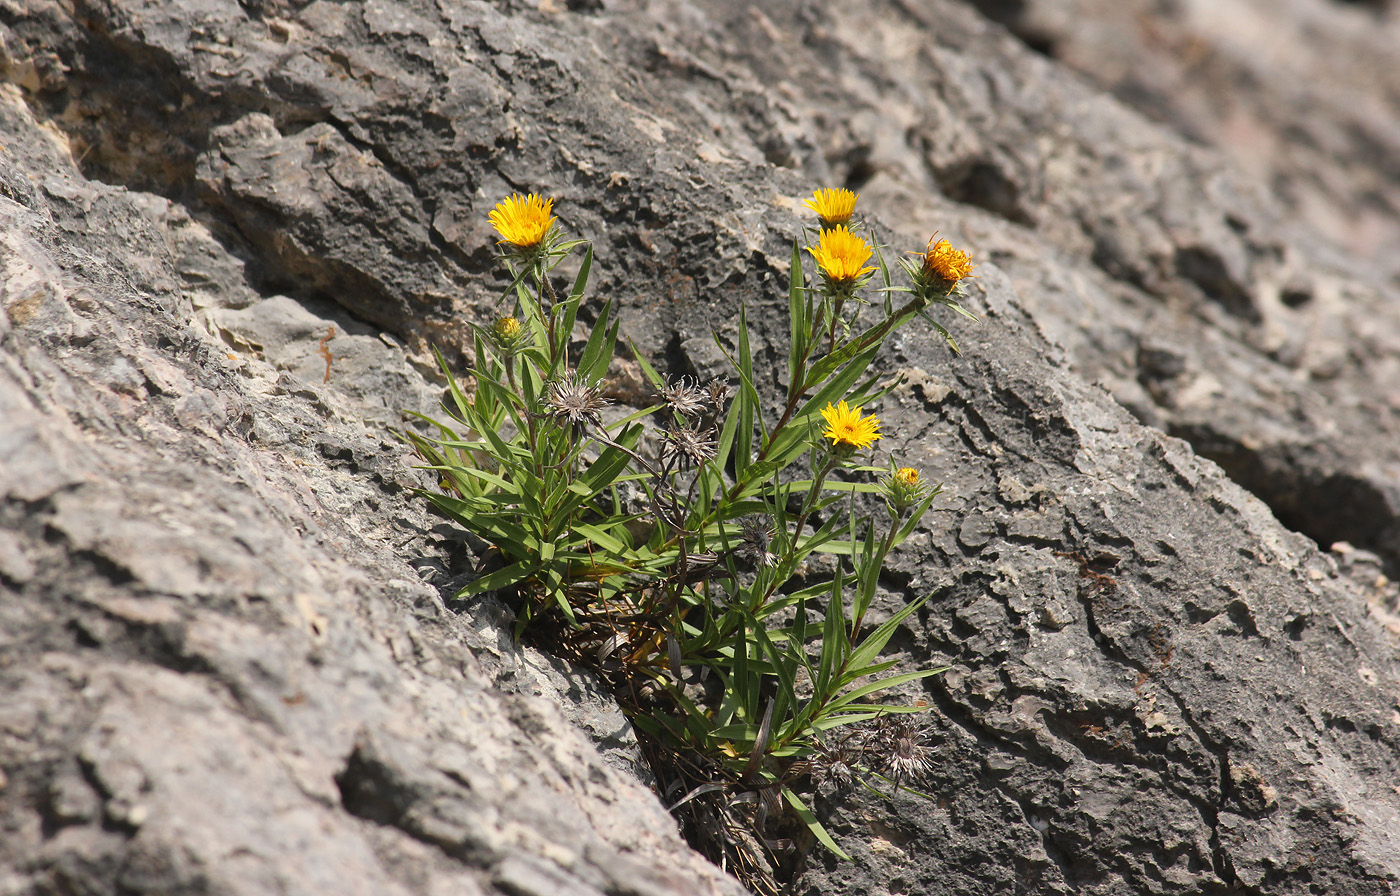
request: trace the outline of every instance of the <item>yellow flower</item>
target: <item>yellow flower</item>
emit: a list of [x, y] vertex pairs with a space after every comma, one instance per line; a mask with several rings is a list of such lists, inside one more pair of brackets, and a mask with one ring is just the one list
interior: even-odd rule
[[926, 276], [939, 278], [947, 284], [953, 284], [972, 276], [973, 263], [969, 254], [953, 247], [947, 239], [936, 242], [932, 236], [923, 257], [923, 270]]
[[882, 436], [878, 433], [879, 419], [873, 415], [862, 417], [860, 407], [850, 408], [844, 399], [834, 406], [829, 403], [821, 412], [828, 425], [822, 436], [832, 440], [833, 449], [851, 448], [857, 450], [867, 448]]
[[852, 215], [859, 195], [845, 188], [836, 189], [822, 188], [815, 191], [812, 198], [803, 204], [817, 214], [824, 228], [847, 224]]
[[545, 199], [533, 193], [526, 197], [516, 193], [501, 202], [489, 213], [489, 220], [503, 238], [500, 242], [509, 243], [521, 249], [536, 248], [545, 238], [557, 218], [551, 216], [553, 199]]
[[494, 335], [504, 342], [513, 342], [519, 339], [522, 334], [522, 327], [518, 319], [511, 317], [504, 317], [497, 320], [494, 325]]
[[865, 265], [872, 255], [872, 251], [861, 237], [854, 235], [844, 225], [821, 230], [818, 246], [814, 248], [808, 247], [808, 251], [812, 254], [825, 275], [833, 284], [846, 285], [876, 269]]
[[897, 482], [901, 485], [907, 488], [916, 488], [920, 485], [921, 479], [919, 471], [913, 468], [904, 467], [897, 470], [894, 475]]

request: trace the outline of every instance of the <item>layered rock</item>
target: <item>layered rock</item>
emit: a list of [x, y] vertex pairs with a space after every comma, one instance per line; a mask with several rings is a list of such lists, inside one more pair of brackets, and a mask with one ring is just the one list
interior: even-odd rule
[[0, 97], [0, 188], [5, 270], [0, 321], [0, 688], [0, 848], [10, 892], [740, 892], [739, 885], [689, 851], [645, 781], [623, 717], [586, 676], [512, 643], [509, 612], [494, 601], [446, 605], [470, 571], [467, 548], [408, 491], [427, 482], [392, 435], [403, 409], [430, 411], [438, 395], [426, 347], [461, 356], [469, 321], [489, 319], [501, 285], [485, 211], [512, 189], [551, 194], [569, 231], [595, 240], [594, 290], [621, 303], [626, 334], [673, 372], [717, 373], [741, 302], [771, 358], [786, 325], [777, 317], [802, 198], [818, 185], [854, 186], [892, 249], [918, 249], [937, 228], [982, 261], [969, 301], [981, 324], [955, 324], [961, 357], [916, 326], [881, 361], [907, 378], [880, 410], [891, 449], [947, 484], [945, 496], [886, 577], [885, 612], [909, 594], [934, 595], [895, 641], [911, 663], [952, 665], [923, 690], [938, 751], [929, 799], [852, 797], [819, 807], [855, 863], [813, 853], [798, 887], [810, 892], [1379, 893], [1400, 880], [1399, 709], [1390, 575], [1400, 560], [1396, 286], [1295, 224], [1252, 177], [1047, 62], [968, 6], [875, 4], [857, 14], [797, 5], [604, 4], [95, 2], [76, 8], [38, 1], [0, 9], [6, 85]]

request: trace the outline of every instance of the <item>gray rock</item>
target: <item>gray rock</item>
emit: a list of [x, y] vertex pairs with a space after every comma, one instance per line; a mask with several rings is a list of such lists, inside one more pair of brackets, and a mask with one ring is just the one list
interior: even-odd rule
[[[595, 241], [594, 292], [619, 302], [627, 335], [670, 369], [710, 374], [745, 302], [766, 362], [786, 329], [774, 306], [812, 187], [851, 184], [891, 252], [919, 249], [935, 228], [978, 255], [974, 324], [953, 323], [963, 356], [913, 326], [881, 362], [910, 376], [880, 407], [888, 450], [945, 482], [947, 492], [892, 567], [875, 613], [934, 592], [894, 642], [910, 663], [952, 666], [924, 688], [937, 764], [930, 799], [832, 795], [817, 806], [855, 863], [812, 852], [797, 887], [805, 892], [1384, 893], [1400, 882], [1400, 696], [1393, 616], [1400, 540], [1399, 301], [1391, 273], [1288, 221], [1304, 192], [1277, 197], [1221, 155], [1147, 120], [1033, 52], [967, 5], [607, 4], [93, 2], [81, 7], [36, 0], [0, 8], [0, 568], [0, 874], [6, 892], [740, 892], [736, 883], [687, 849], [645, 780], [620, 712], [584, 674], [514, 644], [500, 603], [443, 604], [470, 572], [470, 548], [410, 492], [429, 483], [391, 432], [400, 410], [431, 411], [440, 390], [425, 348], [467, 355], [470, 323], [490, 320], [501, 286], [486, 211], [512, 189], [551, 194], [567, 229]], [[1350, 79], [1359, 102], [1310, 127], [1319, 145], [1280, 176], [1342, 179], [1327, 201], [1348, 210], [1369, 187], [1391, 196], [1395, 171], [1366, 163], [1360, 136], [1330, 151], [1320, 137], [1390, 89]], [[1343, 19], [1300, 1], [1273, 15], [1345, 38]], [[1082, 31], [1038, 24], [1085, 71]], [[1377, 203], [1376, 233], [1398, 227], [1393, 204]]]

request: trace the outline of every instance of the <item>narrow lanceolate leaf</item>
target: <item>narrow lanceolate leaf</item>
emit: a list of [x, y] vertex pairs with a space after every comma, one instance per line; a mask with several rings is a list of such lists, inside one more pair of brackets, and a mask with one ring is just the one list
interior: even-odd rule
[[[876, 534], [874, 525], [867, 526], [866, 536], [861, 548], [860, 563], [858, 574], [860, 581], [854, 601], [852, 618], [854, 627], [855, 622], [863, 619], [874, 597], [884, 558], [876, 556]], [[858, 634], [852, 631], [852, 639]]]
[[954, 354], [960, 354], [960, 349], [948, 329], [922, 310], [919, 314], [941, 334]]
[[606, 373], [608, 364], [612, 359], [615, 347], [617, 334], [617, 325], [612, 319], [612, 304], [609, 300], [602, 307], [577, 364], [577, 370], [592, 381], [600, 380]]
[[[586, 250], [578, 273], [576, 277], [568, 300], [576, 306], [581, 300], [585, 292], [593, 258], [593, 251], [591, 243]], [[569, 320], [571, 328], [573, 320]]]
[[[580, 304], [579, 300], [571, 295], [571, 296], [559, 304], [555, 312], [557, 318], [554, 322], [555, 344], [565, 348], [571, 340], [578, 309]], [[567, 359], [567, 352], [561, 352], [561, 358]]]
[[[824, 407], [846, 397], [855, 383], [865, 374], [879, 347], [877, 343], [870, 348], [854, 356], [848, 364], [832, 371], [822, 387], [803, 406], [801, 413], [815, 415]], [[825, 365], [831, 356], [821, 360], [818, 365]]]
[[445, 358], [439, 350], [434, 345], [433, 352], [439, 367], [448, 385], [450, 393], [459, 415], [465, 419], [466, 410], [469, 406], [469, 401], [461, 390]]
[[822, 715], [836, 712], [872, 694], [946, 671], [947, 667], [942, 667], [900, 674], [872, 681], [843, 694], [827, 706]]
[[796, 703], [796, 676], [797, 664], [787, 651], [778, 649], [770, 637], [766, 629], [762, 624], [756, 623], [752, 630], [764, 654], [766, 654], [779, 681], [779, 685], [775, 693], [777, 715], [781, 718], [786, 717], [788, 708]]
[[882, 248], [877, 242], [874, 247], [883, 286], [881, 290], [883, 297], [883, 305], [885, 316], [890, 317], [894, 311], [891, 297], [894, 289], [890, 275], [889, 268], [884, 258]]
[[789, 281], [790, 342], [789, 351], [789, 388], [796, 388], [802, 377], [803, 360], [806, 355], [808, 332], [808, 323], [806, 315], [807, 298], [802, 271], [802, 261], [798, 242], [794, 238]]
[[475, 579], [458, 592], [457, 597], [461, 598], [489, 591], [498, 590], [515, 584], [526, 578], [535, 572], [537, 565], [530, 561], [520, 561]]
[[926, 601], [926, 596], [909, 603], [863, 640], [851, 653], [848, 664], [850, 668], [857, 669], [870, 664], [888, 642], [899, 625], [912, 613]]
[[733, 664], [731, 682], [736, 695], [740, 711], [745, 719], [754, 719], [758, 700], [759, 676], [751, 675], [749, 665], [749, 647], [746, 624], [741, 623], [736, 629], [732, 657]]
[[831, 591], [824, 620], [822, 641], [814, 690], [814, 703], [820, 701], [829, 693], [830, 685], [839, 668], [844, 667], [848, 650], [846, 638], [846, 625], [842, 587], [844, 575], [838, 563], [831, 584]]
[[600, 527], [589, 524], [577, 523], [574, 527], [576, 532], [615, 556], [608, 558], [614, 561], [628, 550], [626, 546], [618, 539]]
[[[712, 462], [713, 469], [723, 471], [727, 466], [735, 441], [741, 416], [738, 410], [737, 404], [738, 398], [725, 418], [719, 437], [716, 449], [716, 456]], [[736, 473], [740, 466], [736, 460]]]
[[734, 466], [736, 477], [742, 480], [753, 457], [752, 448], [753, 431], [759, 399], [753, 383], [752, 364], [745, 311], [741, 305], [738, 332], [738, 370], [741, 380], [731, 413], [737, 412], [739, 419], [734, 446]]
[[783, 786], [780, 793], [819, 842], [834, 854], [844, 860], [848, 861], [852, 858], [839, 847], [829, 833], [810, 810], [792, 790]]
[[918, 525], [931, 503], [942, 492], [942, 485], [940, 484], [931, 489], [928, 495], [915, 506], [908, 519], [900, 528], [891, 544], [892, 548], [897, 547], [905, 541]]
[[628, 338], [627, 342], [633, 357], [637, 362], [644, 375], [653, 388], [659, 391], [665, 386], [665, 382], [653, 366], [637, 348], [634, 342]]

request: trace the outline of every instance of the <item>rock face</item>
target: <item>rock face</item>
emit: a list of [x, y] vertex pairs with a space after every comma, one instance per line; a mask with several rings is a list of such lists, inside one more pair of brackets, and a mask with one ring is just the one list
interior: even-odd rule
[[[1068, 74], [968, 4], [876, 2], [845, 11], [798, 3], [263, 2], [0, 2], [0, 695], [0, 891], [7, 893], [742, 893], [739, 885], [687, 848], [640, 767], [624, 717], [588, 677], [511, 642], [509, 612], [492, 600], [451, 604], [470, 562], [462, 540], [408, 492], [426, 481], [391, 433], [404, 409], [431, 411], [439, 396], [425, 349], [461, 355], [468, 322], [488, 319], [501, 286], [485, 212], [513, 189], [554, 195], [567, 229], [595, 241], [594, 290], [621, 303], [627, 335], [672, 371], [714, 372], [741, 301], [763, 337], [782, 333], [774, 305], [812, 187], [849, 184], [892, 246], [918, 249], [936, 228], [982, 262], [969, 304], [983, 321], [956, 325], [961, 357], [916, 326], [883, 359], [908, 379], [880, 408], [898, 455], [946, 482], [946, 493], [888, 575], [885, 609], [909, 594], [934, 595], [896, 640], [911, 663], [952, 665], [924, 690], [937, 749], [932, 799], [851, 797], [819, 806], [854, 863], [813, 853], [795, 889], [809, 893], [1376, 894], [1400, 890], [1400, 684], [1394, 578], [1400, 565], [1400, 299], [1393, 262], [1314, 222], [1368, 205], [1372, 233], [1400, 233], [1396, 174], [1356, 147], [1392, 144], [1393, 74], [1372, 80], [1337, 73], [1347, 145], [1305, 144], [1298, 164], [1267, 167], [1271, 184], [1315, 183], [1275, 196], [1223, 154], [1182, 138], [1217, 139], [1147, 96], [1144, 115], [1105, 95], [1124, 75], [1092, 68], [1083, 30], [1055, 24], [1049, 4], [976, 4], [1101, 82]], [[1359, 15], [1394, 33], [1395, 12], [1242, 1], [1228, 7], [1302, 25], [1322, 20], [1339, 48]], [[1283, 146], [1295, 117], [1266, 102], [1252, 120]]]

